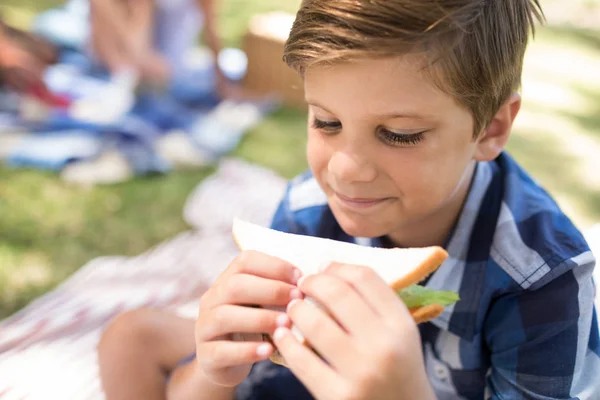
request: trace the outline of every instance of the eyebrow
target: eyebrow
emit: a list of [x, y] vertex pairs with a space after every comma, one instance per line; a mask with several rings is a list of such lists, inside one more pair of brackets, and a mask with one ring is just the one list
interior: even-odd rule
[[[401, 119], [399, 118], [408, 119], [415, 119], [424, 120], [429, 118], [431, 116], [414, 113], [390, 112], [392, 113], [387, 113], [375, 115], [373, 116], [382, 119]], [[306, 99], [307, 104], [320, 108], [329, 113], [335, 114], [329, 110], [325, 107], [316, 102]]]

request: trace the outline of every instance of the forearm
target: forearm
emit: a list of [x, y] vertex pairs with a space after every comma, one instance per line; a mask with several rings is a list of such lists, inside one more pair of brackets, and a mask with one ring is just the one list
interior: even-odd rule
[[132, 27], [128, 24], [127, 9], [121, 0], [90, 0], [90, 4], [92, 25], [99, 27], [104, 35], [109, 35], [113, 38], [124, 38], [129, 34]]
[[124, 16], [117, 3], [113, 0], [90, 0], [91, 42], [96, 57], [111, 70], [115, 71], [128, 66], [130, 61], [124, 48], [123, 38]]
[[[213, 0], [196, 0], [200, 9], [201, 9], [204, 15], [204, 29], [203, 33], [206, 46], [208, 46], [216, 61], [223, 46], [218, 27], [217, 18], [218, 13], [217, 12], [216, 2]], [[221, 78], [222, 76], [222, 72], [219, 68], [217, 63], [217, 72]]]
[[[1, 36], [1, 32], [0, 35], [0, 69], [2, 69], [4, 67], [5, 63], [5, 58], [4, 53], [5, 49], [5, 45]], [[2, 83], [1, 74], [0, 75], [0, 83]]]
[[[204, 31], [204, 35], [207, 47], [208, 47], [216, 58], [219, 54], [222, 48], [222, 42], [217, 32], [216, 26], [210, 26], [207, 24]], [[216, 24], [213, 20], [210, 24]]]
[[144, 37], [150, 37], [149, 31], [152, 27], [143, 25], [139, 22], [150, 20], [152, 14], [152, 7], [146, 7], [146, 3], [150, 3], [151, 0], [142, 0], [140, 6], [136, 5], [134, 9], [129, 9], [124, 0], [91, 0], [91, 11], [92, 43], [97, 57], [113, 71], [117, 71], [122, 68], [130, 68], [136, 64], [137, 57], [143, 50]]
[[417, 398], [425, 400], [437, 400], [437, 397], [434, 390], [427, 380], [425, 380], [422, 384], [421, 388], [415, 392], [419, 394], [414, 397], [410, 397], [413, 398]]
[[153, 45], [152, 41], [153, 39], [154, 24], [156, 9], [155, 0], [137, 0], [129, 2], [129, 12], [131, 16], [130, 27], [134, 31], [130, 31], [130, 45], [135, 48], [136, 51], [145, 52], [150, 51]]
[[216, 385], [209, 380], [197, 366], [194, 361], [176, 369], [171, 376], [167, 388], [167, 400], [234, 400], [235, 387], [225, 387]]
[[5, 53], [7, 48], [8, 42], [8, 38], [7, 40], [5, 30], [2, 24], [0, 19], [0, 66], [3, 65]]

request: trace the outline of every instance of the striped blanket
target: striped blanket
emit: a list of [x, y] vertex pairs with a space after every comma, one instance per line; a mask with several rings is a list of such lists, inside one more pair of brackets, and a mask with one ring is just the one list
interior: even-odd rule
[[261, 224], [267, 224], [285, 187], [285, 181], [270, 171], [235, 159], [227, 159], [221, 163], [216, 173], [203, 182], [189, 198], [184, 210], [184, 217], [193, 228], [137, 257], [105, 257], [93, 260], [53, 291], [35, 301], [16, 315], [0, 323], [0, 400], [37, 399], [44, 400], [95, 399], [104, 399], [100, 386], [95, 348], [104, 327], [117, 313], [143, 306], [170, 309], [182, 315], [195, 315], [199, 297], [238, 252], [230, 233], [232, 217], [237, 216]]

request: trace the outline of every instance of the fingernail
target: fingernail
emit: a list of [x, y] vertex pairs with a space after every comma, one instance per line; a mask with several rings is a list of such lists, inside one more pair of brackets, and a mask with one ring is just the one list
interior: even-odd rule
[[300, 287], [303, 283], [306, 280], [307, 276], [302, 276], [302, 278], [301, 276], [297, 282], [297, 286]]
[[293, 271], [293, 275], [292, 279], [293, 279], [292, 283], [296, 284], [302, 276], [302, 272], [298, 269], [294, 269]]
[[293, 300], [287, 305], [286, 312], [290, 312], [289, 311], [294, 305], [300, 301], [299, 299], [295, 299]]
[[256, 352], [258, 356], [263, 357], [268, 357], [272, 350], [271, 344], [266, 343], [258, 346]]
[[273, 339], [276, 343], [277, 342], [281, 341], [285, 335], [286, 333], [286, 328], [279, 328], [274, 332]]
[[291, 290], [290, 294], [290, 298], [293, 299], [301, 299], [302, 297], [302, 293], [299, 289], [295, 288]]
[[318, 270], [320, 272], [325, 272], [332, 263], [330, 262], [323, 262], [323, 263], [319, 265]]
[[289, 317], [285, 314], [282, 314], [278, 316], [276, 320], [276, 323], [278, 327], [286, 327], [290, 322], [290, 321]]

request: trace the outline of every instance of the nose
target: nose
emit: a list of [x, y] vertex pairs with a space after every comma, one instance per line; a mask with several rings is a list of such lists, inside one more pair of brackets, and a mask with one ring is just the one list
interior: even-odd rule
[[369, 182], [373, 181], [377, 175], [375, 166], [367, 160], [361, 158], [357, 155], [347, 152], [341, 151], [337, 151], [332, 154], [328, 164], [328, 170], [334, 177], [336, 181], [348, 183]]

